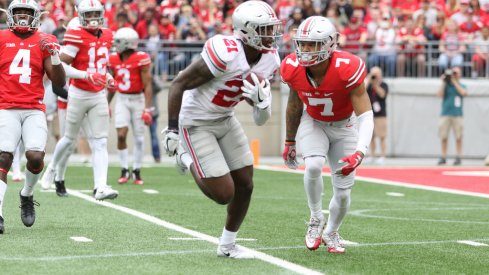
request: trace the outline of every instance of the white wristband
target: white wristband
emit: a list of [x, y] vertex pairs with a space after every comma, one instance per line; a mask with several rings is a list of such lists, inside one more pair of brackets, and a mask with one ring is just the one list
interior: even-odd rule
[[52, 65], [60, 65], [61, 63], [61, 61], [59, 57], [59, 54], [54, 54], [56, 55], [51, 55], [51, 61]]

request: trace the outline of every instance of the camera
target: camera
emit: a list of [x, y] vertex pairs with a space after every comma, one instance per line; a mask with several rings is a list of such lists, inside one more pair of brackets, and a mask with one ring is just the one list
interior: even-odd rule
[[376, 75], [372, 75], [371, 78], [373, 80], [377, 79], [376, 78]]
[[450, 83], [452, 75], [453, 75], [453, 71], [450, 69], [446, 69], [444, 73], [445, 79], [444, 77], [445, 82]]

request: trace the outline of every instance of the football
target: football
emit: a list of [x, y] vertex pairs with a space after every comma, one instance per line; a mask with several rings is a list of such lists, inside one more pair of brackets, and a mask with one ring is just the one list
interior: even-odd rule
[[[254, 85], [254, 82], [251, 76], [251, 73], [247, 75], [245, 79], [247, 81], [253, 85]], [[255, 74], [257, 77], [260, 83], [266, 79], [264, 78], [260, 75], [259, 74]]]

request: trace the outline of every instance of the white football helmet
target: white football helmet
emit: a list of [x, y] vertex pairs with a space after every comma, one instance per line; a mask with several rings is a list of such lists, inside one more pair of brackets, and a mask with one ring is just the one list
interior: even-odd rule
[[[7, 25], [10, 30], [15, 31], [22, 33], [28, 32], [32, 32], [37, 30], [40, 24], [40, 19], [41, 13], [38, 6], [37, 2], [33, 0], [13, 0], [8, 7], [7, 14]], [[16, 14], [16, 10], [20, 9], [28, 9], [32, 11], [32, 15], [22, 14]]]
[[260, 1], [248, 1], [239, 5], [235, 10], [232, 16], [233, 27], [235, 36], [236, 36], [246, 44], [258, 50], [273, 50], [277, 48], [276, 43], [278, 38], [282, 37], [282, 22], [277, 17], [274, 11], [266, 2]]
[[[77, 10], [80, 23], [83, 28], [95, 30], [103, 26], [104, 22], [104, 8], [102, 4], [97, 0], [82, 0], [77, 7]], [[87, 14], [95, 11], [96, 15], [87, 16]]]
[[139, 37], [137, 33], [134, 29], [125, 27], [125, 28], [118, 29], [114, 36], [114, 42], [113, 44], [117, 52], [120, 53], [130, 49], [135, 50], [139, 47], [138, 46]]
[[295, 48], [297, 59], [300, 65], [305, 66], [312, 66], [327, 60], [336, 49], [338, 44], [339, 34], [334, 26], [329, 19], [319, 16], [311, 16], [302, 22], [298, 28], [296, 33], [293, 39], [295, 43]]

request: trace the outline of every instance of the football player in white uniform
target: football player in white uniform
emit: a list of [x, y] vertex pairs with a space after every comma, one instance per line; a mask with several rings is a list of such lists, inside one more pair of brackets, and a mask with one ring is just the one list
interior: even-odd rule
[[[69, 97], [66, 117], [65, 134], [56, 145], [52, 162], [57, 163], [64, 158], [78, 135], [83, 119], [87, 118], [91, 134], [89, 135], [92, 154], [92, 160], [94, 179], [94, 195], [97, 200], [112, 199], [118, 197], [118, 192], [107, 185], [108, 158], [107, 143], [109, 120], [109, 109], [106, 97], [106, 87], [115, 87], [115, 82], [111, 75], [107, 73], [107, 64], [113, 39], [112, 30], [102, 27], [104, 19], [104, 8], [98, 0], [82, 0], [77, 8], [80, 26], [68, 29], [64, 37], [64, 45], [60, 57], [63, 62], [67, 77], [71, 78], [71, 84], [69, 88]], [[60, 184], [64, 185], [64, 181], [57, 184], [57, 189]]]
[[[330, 253], [344, 253], [345, 250], [338, 230], [349, 208], [351, 189], [354, 183], [355, 170], [360, 164], [370, 143], [373, 130], [373, 115], [369, 98], [365, 88], [364, 81], [366, 75], [365, 64], [360, 58], [350, 53], [336, 50], [338, 34], [334, 26], [326, 17], [312, 16], [302, 22], [295, 35], [296, 52], [286, 57], [281, 64], [281, 78], [290, 88], [286, 112], [286, 139], [283, 157], [287, 166], [293, 169], [297, 168], [295, 144], [296, 134], [304, 159], [305, 165], [304, 184], [311, 215], [305, 239], [306, 247], [311, 250], [319, 248], [322, 238]], [[326, 227], [322, 211], [323, 180], [321, 173], [327, 156], [332, 173], [333, 195], [329, 205], [329, 215]], [[356, 121], [353, 111], [358, 117], [358, 131], [355, 126]]]
[[[270, 6], [263, 1], [248, 1], [239, 5], [232, 16], [234, 31], [234, 36], [217, 35], [207, 40], [199, 59], [184, 70], [174, 79], [169, 90], [168, 105], [168, 125], [163, 142], [166, 152], [171, 156], [177, 154], [177, 162], [181, 161], [190, 169], [197, 184], [205, 195], [219, 204], [227, 205], [227, 217], [217, 251], [218, 256], [234, 258], [249, 258], [254, 256], [240, 250], [235, 244], [236, 235], [247, 213], [253, 188], [253, 161], [247, 138], [241, 126], [234, 115], [234, 106], [244, 99], [253, 105], [253, 117], [257, 125], [263, 125], [271, 115], [271, 93], [269, 79], [278, 68], [280, 61], [275, 44], [281, 33], [281, 23]], [[245, 80], [250, 73], [254, 83]], [[178, 150], [179, 141], [186, 151]], [[260, 82], [257, 75], [266, 78]]]

